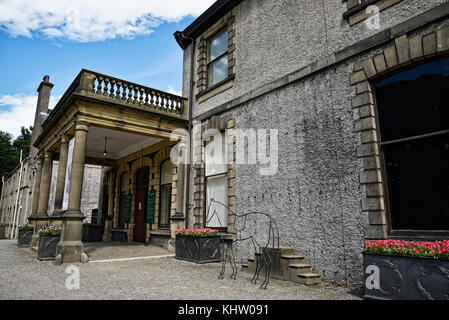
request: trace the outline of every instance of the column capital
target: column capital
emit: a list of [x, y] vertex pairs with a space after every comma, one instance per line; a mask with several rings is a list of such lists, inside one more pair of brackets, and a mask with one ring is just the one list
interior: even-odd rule
[[61, 143], [68, 143], [70, 141], [71, 137], [69, 135], [63, 134], [62, 136], [61, 134], [60, 140], [61, 138]]
[[80, 120], [76, 120], [75, 122], [76, 128], [75, 126], [75, 131], [84, 131], [88, 132], [89, 123], [86, 121]]
[[45, 159], [48, 158], [52, 159], [53, 157], [53, 152], [49, 151], [45, 151], [43, 155], [44, 160]]

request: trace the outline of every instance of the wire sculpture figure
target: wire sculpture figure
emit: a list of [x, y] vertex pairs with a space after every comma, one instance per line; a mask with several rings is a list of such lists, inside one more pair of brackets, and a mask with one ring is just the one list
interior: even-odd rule
[[[259, 273], [264, 266], [265, 270], [264, 280], [260, 287], [262, 289], [266, 289], [268, 285], [270, 278], [272, 260], [267, 249], [270, 248], [279, 250], [279, 233], [277, 225], [274, 219], [268, 214], [264, 212], [257, 212], [257, 211], [240, 214], [235, 213], [224, 204], [211, 198], [207, 213], [206, 220], [208, 224], [214, 216], [219, 222], [220, 226], [223, 226], [219, 218], [219, 216], [215, 208], [211, 216], [210, 216], [212, 204], [218, 204], [224, 207], [228, 212], [232, 213], [234, 220], [233, 220], [236, 232], [235, 236], [233, 240], [222, 240], [224, 251], [222, 262], [222, 268], [218, 278], [223, 280], [226, 267], [226, 261], [228, 258], [232, 269], [231, 279], [236, 280], [237, 270], [233, 245], [235, 242], [250, 241], [254, 247], [256, 268], [251, 283], [256, 285], [259, 278]], [[261, 228], [254, 230], [247, 228], [249, 218], [253, 218], [256, 226], [258, 222], [262, 224]], [[268, 238], [266, 241], [260, 238], [261, 231], [265, 226]]]

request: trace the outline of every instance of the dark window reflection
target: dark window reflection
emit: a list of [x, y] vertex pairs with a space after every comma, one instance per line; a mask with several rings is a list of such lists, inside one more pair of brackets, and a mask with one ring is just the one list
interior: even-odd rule
[[[382, 143], [391, 142], [381, 146], [384, 154], [392, 229], [411, 230], [449, 230], [449, 134], [441, 134], [418, 138], [414, 138], [427, 134], [435, 133], [449, 129], [449, 59], [444, 59], [427, 63], [410, 70], [404, 71], [375, 84], [380, 134]], [[413, 138], [402, 142], [394, 141], [405, 138]]]

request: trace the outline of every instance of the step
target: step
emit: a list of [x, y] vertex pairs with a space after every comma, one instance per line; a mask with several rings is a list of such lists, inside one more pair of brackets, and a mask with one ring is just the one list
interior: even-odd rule
[[295, 251], [294, 248], [290, 247], [279, 247], [280, 254], [283, 255], [295, 255]]
[[290, 264], [289, 267], [297, 272], [304, 273], [311, 273], [312, 271], [312, 266], [308, 264]]
[[306, 285], [311, 285], [320, 284], [321, 282], [321, 276], [320, 274], [312, 273], [301, 273], [303, 274], [298, 274], [298, 278], [300, 283], [302, 283]]
[[248, 268], [248, 264], [241, 264], [242, 269], [247, 269]]
[[281, 264], [283, 261], [289, 264], [299, 264], [303, 262], [304, 260], [304, 256], [292, 255], [281, 255]]

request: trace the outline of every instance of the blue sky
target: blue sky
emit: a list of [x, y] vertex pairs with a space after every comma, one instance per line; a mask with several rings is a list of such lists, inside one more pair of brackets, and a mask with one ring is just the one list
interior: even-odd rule
[[57, 2], [46, 0], [0, 0], [0, 130], [9, 132], [15, 136], [19, 134], [21, 125], [32, 125], [37, 94], [36, 90], [44, 75], [50, 75], [50, 80], [54, 85], [50, 107], [53, 107], [82, 68], [88, 69], [166, 91], [180, 94], [182, 87], [182, 51], [172, 35], [175, 31], [184, 29], [200, 14], [212, 4], [214, 0], [158, 0], [140, 1], [136, 0], [114, 1], [61, 0]]

